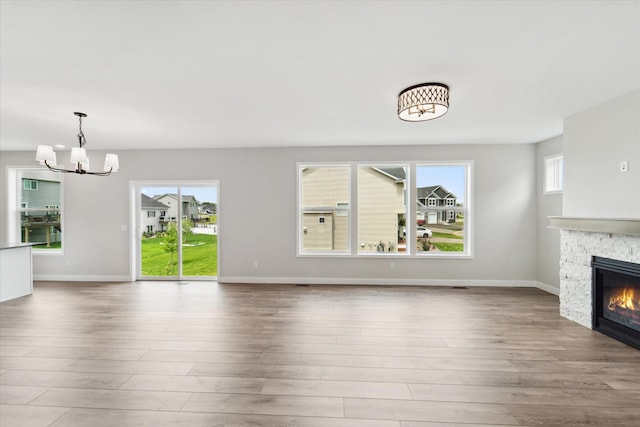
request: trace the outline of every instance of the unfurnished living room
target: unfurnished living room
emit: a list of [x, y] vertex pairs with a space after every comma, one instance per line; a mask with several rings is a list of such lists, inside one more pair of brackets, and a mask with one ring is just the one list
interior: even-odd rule
[[326, 427], [640, 426], [640, 1], [464, 1], [136, 1], [0, 0], [0, 426], [291, 426]]

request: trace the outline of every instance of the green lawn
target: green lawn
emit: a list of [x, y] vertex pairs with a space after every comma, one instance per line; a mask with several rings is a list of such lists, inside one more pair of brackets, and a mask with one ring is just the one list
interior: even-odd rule
[[433, 232], [433, 236], [431, 237], [449, 238], [458, 239], [463, 239], [463, 236], [456, 235], [454, 234], [438, 232]]
[[462, 252], [464, 251], [464, 247], [463, 243], [447, 243], [433, 242], [432, 244], [441, 251], [448, 252]]
[[61, 247], [61, 242], [51, 242], [49, 247], [47, 247], [46, 243], [44, 243], [36, 245], [33, 246], [34, 249], [42, 250], [43, 248], [44, 250], [51, 249], [60, 249]]
[[[183, 276], [217, 276], [217, 236], [198, 234], [196, 235], [190, 235], [188, 239], [188, 244], [198, 246], [183, 246]], [[169, 267], [170, 255], [163, 250], [162, 237], [142, 239], [142, 276], [173, 276], [177, 275], [177, 254], [173, 253], [173, 262]]]

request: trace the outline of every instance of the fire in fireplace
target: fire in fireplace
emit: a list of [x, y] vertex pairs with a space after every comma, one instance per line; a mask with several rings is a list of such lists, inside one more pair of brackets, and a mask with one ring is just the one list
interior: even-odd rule
[[593, 286], [593, 328], [640, 349], [640, 264], [633, 263], [593, 256], [592, 263], [593, 272], [592, 276]]

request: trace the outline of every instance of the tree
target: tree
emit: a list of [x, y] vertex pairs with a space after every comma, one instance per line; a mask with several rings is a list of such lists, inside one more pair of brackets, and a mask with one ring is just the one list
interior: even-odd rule
[[163, 250], [170, 255], [168, 264], [167, 265], [167, 274], [169, 275], [173, 274], [174, 258], [174, 254], [177, 252], [178, 244], [177, 227], [175, 223], [170, 222], [167, 230], [163, 239]]
[[213, 214], [216, 214], [217, 212], [217, 204], [213, 202], [202, 202], [201, 205], [200, 205], [203, 210], [208, 211]]
[[182, 231], [183, 239], [184, 239], [183, 243], [187, 243], [188, 241], [188, 236], [193, 235], [192, 231], [193, 223], [191, 220], [183, 219], [182, 222]]

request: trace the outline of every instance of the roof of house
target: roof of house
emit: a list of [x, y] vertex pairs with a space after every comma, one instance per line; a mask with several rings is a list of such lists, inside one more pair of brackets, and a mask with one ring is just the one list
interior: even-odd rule
[[402, 167], [392, 167], [380, 168], [375, 167], [371, 168], [377, 171], [389, 176], [397, 181], [404, 181], [406, 178], [406, 173], [404, 168]]
[[427, 198], [430, 196], [434, 196], [441, 199], [450, 198], [457, 198], [457, 196], [449, 191], [444, 187], [440, 185], [430, 186], [417, 188], [417, 196], [419, 199], [423, 198]]
[[[157, 200], [163, 197], [167, 196], [171, 197], [176, 200], [177, 200], [177, 194], [173, 193], [164, 193], [166, 194], [155, 195], [153, 198]], [[191, 202], [189, 201], [197, 202], [197, 199], [192, 195], [182, 195], [182, 201], [185, 202]]]
[[141, 208], [144, 209], [168, 209], [169, 207], [162, 203], [144, 194], [141, 194]]

